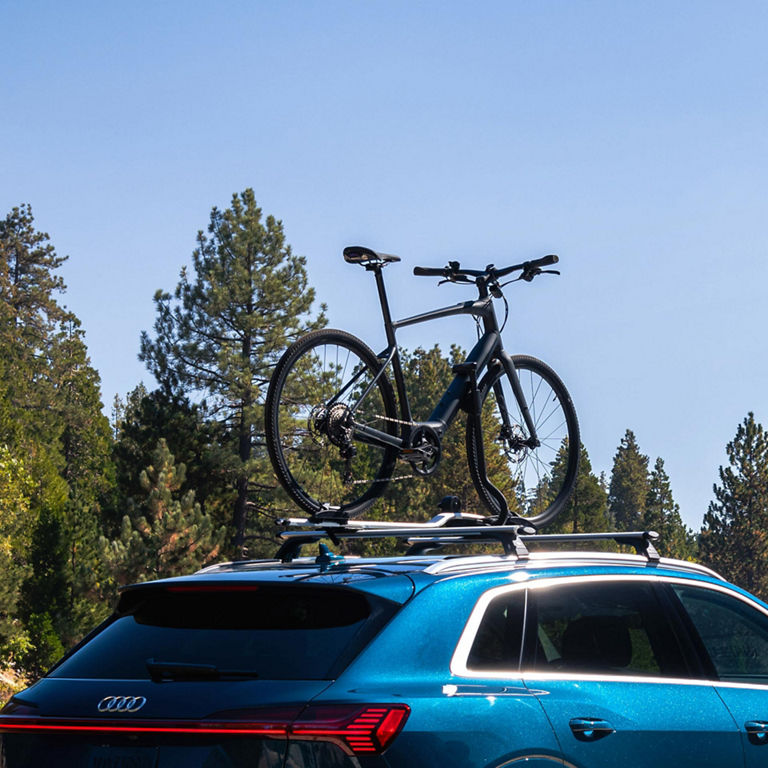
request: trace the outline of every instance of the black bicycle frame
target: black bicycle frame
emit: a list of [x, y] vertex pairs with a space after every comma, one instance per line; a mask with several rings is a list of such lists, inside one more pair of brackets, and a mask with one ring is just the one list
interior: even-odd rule
[[[501, 365], [507, 375], [525, 421], [531, 443], [537, 443], [537, 435], [512, 358], [503, 348], [492, 298], [483, 277], [475, 281], [480, 293], [478, 300], [459, 303], [395, 321], [392, 320], [382, 274], [382, 264], [365, 266], [375, 275], [388, 346], [377, 357], [383, 361], [378, 372], [351, 409], [353, 413], [373, 388], [391, 362], [392, 366], [403, 426], [428, 426], [442, 436], [462, 407], [472, 414], [480, 408], [477, 395], [479, 375], [485, 370]], [[413, 423], [395, 334], [399, 328], [462, 314], [467, 314], [483, 320], [484, 331], [464, 362], [454, 366], [455, 377], [426, 422]], [[356, 440], [376, 445], [386, 445], [402, 449], [405, 439], [356, 422], [352, 430]], [[498, 383], [494, 387], [503, 427], [510, 428], [502, 387]], [[330, 404], [337, 400], [356, 381], [354, 376], [346, 387], [334, 397]], [[401, 430], [405, 437], [408, 431]]]

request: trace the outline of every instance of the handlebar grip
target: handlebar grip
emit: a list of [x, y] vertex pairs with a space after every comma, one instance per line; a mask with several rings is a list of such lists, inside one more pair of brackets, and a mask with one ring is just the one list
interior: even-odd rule
[[559, 262], [559, 257], [554, 254], [550, 254], [538, 259], [531, 262], [533, 265], [541, 267], [542, 266], [547, 266], [555, 264]]
[[447, 268], [435, 268], [421, 267], [417, 266], [413, 268], [413, 274], [416, 276], [425, 276], [446, 277], [448, 272]]

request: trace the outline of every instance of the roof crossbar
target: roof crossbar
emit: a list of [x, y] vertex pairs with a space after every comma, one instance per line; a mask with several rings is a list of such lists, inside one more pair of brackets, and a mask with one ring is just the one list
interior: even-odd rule
[[649, 561], [656, 562], [660, 560], [660, 556], [654, 545], [660, 538], [658, 533], [654, 531], [636, 531], [632, 532], [608, 532], [564, 534], [539, 534], [522, 536], [525, 542], [584, 542], [612, 540], [621, 545], [633, 546], [637, 554], [645, 556]]

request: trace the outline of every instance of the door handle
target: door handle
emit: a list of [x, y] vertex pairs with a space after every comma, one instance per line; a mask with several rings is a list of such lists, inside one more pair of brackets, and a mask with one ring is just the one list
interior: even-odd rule
[[744, 726], [750, 742], [756, 745], [764, 745], [768, 744], [768, 722], [764, 721], [747, 721]]
[[593, 742], [603, 738], [615, 732], [615, 729], [605, 720], [593, 718], [574, 718], [569, 721], [570, 728], [577, 740], [588, 742]]

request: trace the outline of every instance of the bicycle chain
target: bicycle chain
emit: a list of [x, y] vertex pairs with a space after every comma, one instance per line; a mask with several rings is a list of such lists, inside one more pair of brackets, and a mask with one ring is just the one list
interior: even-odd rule
[[381, 483], [396, 482], [402, 480], [408, 479], [412, 479], [418, 477], [417, 475], [413, 474], [407, 474], [409, 475], [396, 476], [385, 478], [376, 479], [372, 481], [368, 480], [353, 480], [348, 483], [353, 485], [357, 484], [366, 484], [373, 485], [371, 484]]
[[419, 422], [410, 421], [406, 421], [394, 418], [376, 414], [374, 414], [372, 418], [387, 421], [407, 426], [417, 426]]

